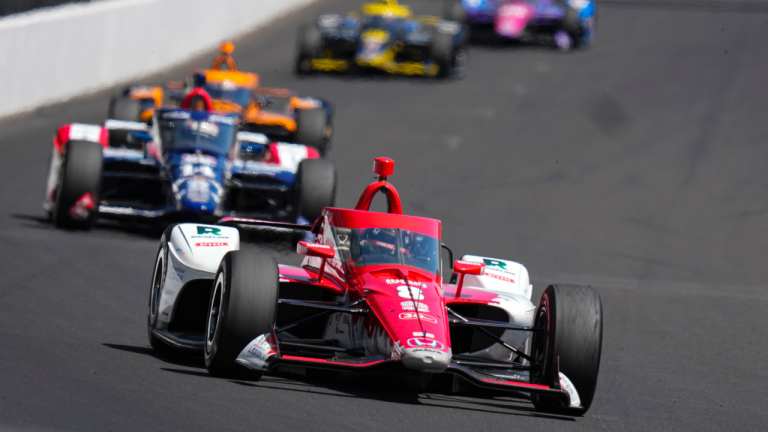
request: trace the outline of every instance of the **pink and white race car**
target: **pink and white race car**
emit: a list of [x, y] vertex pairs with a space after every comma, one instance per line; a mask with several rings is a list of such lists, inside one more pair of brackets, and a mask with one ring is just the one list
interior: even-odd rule
[[[224, 218], [218, 225], [184, 224], [169, 227], [161, 238], [150, 291], [147, 335], [155, 350], [185, 349], [203, 352], [208, 371], [216, 376], [258, 380], [264, 375], [284, 368], [374, 372], [389, 372], [422, 385], [439, 375], [453, 380], [453, 389], [474, 387], [530, 393], [535, 407], [541, 411], [580, 415], [590, 408], [596, 388], [602, 344], [602, 308], [599, 294], [591, 288], [572, 285], [550, 285], [535, 306], [531, 301], [532, 288], [526, 268], [517, 262], [468, 254], [453, 263], [451, 282], [444, 281], [442, 258], [454, 255], [441, 242], [442, 225], [439, 220], [403, 215], [399, 195], [386, 178], [393, 173], [394, 161], [379, 157], [373, 167], [379, 179], [366, 188], [354, 209], [325, 208], [313, 225], [285, 224], [247, 219]], [[270, 256], [248, 249], [240, 250], [239, 230], [229, 224], [300, 230], [310, 233], [312, 242], [299, 241], [296, 252], [305, 257], [300, 267], [280, 265]], [[373, 197], [381, 191], [388, 199], [388, 214], [369, 211]]]

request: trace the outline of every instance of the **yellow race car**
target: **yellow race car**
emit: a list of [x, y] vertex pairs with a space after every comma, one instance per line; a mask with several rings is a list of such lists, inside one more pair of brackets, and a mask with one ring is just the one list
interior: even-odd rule
[[314, 23], [300, 27], [298, 38], [298, 50], [295, 67], [298, 74], [309, 74], [315, 72], [346, 72], [356, 70], [375, 70], [393, 74], [426, 76], [443, 78], [461, 75], [466, 67], [466, 53], [465, 46], [468, 32], [464, 24], [430, 16], [414, 16], [409, 7], [398, 4], [396, 0], [381, 0], [374, 3], [364, 4], [359, 11], [345, 15], [329, 14], [320, 15]]

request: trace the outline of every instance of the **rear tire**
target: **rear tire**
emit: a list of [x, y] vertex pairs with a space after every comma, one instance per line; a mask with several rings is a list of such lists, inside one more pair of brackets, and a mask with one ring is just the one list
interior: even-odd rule
[[432, 42], [431, 49], [431, 58], [438, 67], [437, 77], [442, 78], [446, 78], [452, 76], [454, 65], [454, 48], [452, 34], [436, 33]]
[[308, 110], [296, 110], [296, 118], [297, 128], [295, 134], [295, 143], [304, 144], [316, 148], [321, 155], [325, 156], [328, 150], [329, 132], [328, 128], [330, 127], [326, 111], [321, 108]]
[[236, 358], [249, 343], [259, 336], [273, 332], [276, 318], [279, 283], [278, 265], [273, 257], [250, 250], [229, 251], [223, 258], [216, 275], [209, 305], [205, 336], [205, 363], [207, 369], [213, 376], [255, 380], [260, 379], [264, 372], [249, 369], [236, 363]]
[[295, 189], [296, 197], [294, 205], [295, 210], [294, 221], [299, 216], [303, 216], [312, 223], [322, 214], [324, 207], [332, 207], [335, 203], [337, 180], [337, 173], [335, 164], [325, 159], [306, 159], [300, 163], [297, 175]]
[[313, 24], [300, 26], [298, 33], [298, 42], [297, 55], [295, 69], [296, 74], [300, 75], [304, 75], [312, 73], [312, 68], [311, 63], [313, 59], [319, 58], [322, 52], [322, 36], [317, 26]]
[[579, 12], [572, 7], [568, 6], [562, 22], [562, 30], [566, 32], [571, 39], [573, 44], [572, 49], [576, 49], [580, 47], [582, 43], [582, 30], [579, 16]]
[[602, 307], [599, 294], [592, 288], [573, 285], [550, 285], [543, 294], [536, 312], [535, 326], [546, 328], [546, 331], [533, 333], [531, 356], [541, 367], [531, 371], [530, 379], [532, 383], [550, 386], [559, 381], [554, 364], [557, 358], [559, 369], [572, 383], [578, 392], [582, 408], [562, 407], [559, 400], [552, 397], [533, 395], [532, 401], [538, 411], [571, 415], [583, 415], [590, 408], [596, 388], [601, 354], [602, 338]]
[[132, 99], [122, 96], [116, 96], [111, 99], [108, 112], [108, 118], [110, 119], [135, 122], [141, 122], [141, 101], [139, 100]]
[[[103, 158], [101, 144], [87, 141], [70, 141], [65, 146], [62, 164], [59, 175], [53, 217], [55, 225], [60, 228], [79, 229], [90, 229], [95, 221], [98, 211], [99, 196]], [[82, 218], [72, 214], [71, 210], [76, 203], [88, 194], [93, 208], [87, 211], [86, 217]]]
[[445, 20], [453, 21], [457, 22], [461, 24], [465, 24], [467, 20], [467, 14], [462, 4], [458, 1], [450, 1], [445, 4], [443, 12], [443, 16]]
[[161, 353], [167, 354], [174, 351], [172, 347], [165, 343], [154, 335], [152, 330], [157, 327], [157, 323], [160, 312], [159, 308], [162, 295], [168, 267], [169, 252], [168, 243], [171, 237], [172, 231], [176, 224], [172, 224], [166, 228], [161, 237], [160, 243], [156, 257], [155, 269], [153, 273], [149, 299], [148, 315], [147, 326], [149, 342], [153, 349]]

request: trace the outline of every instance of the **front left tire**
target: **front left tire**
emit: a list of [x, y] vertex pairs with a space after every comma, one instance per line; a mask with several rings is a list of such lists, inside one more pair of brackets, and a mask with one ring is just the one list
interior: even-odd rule
[[103, 157], [102, 145], [94, 142], [73, 140], [65, 144], [63, 159], [57, 184], [54, 208], [52, 213], [54, 223], [58, 228], [73, 229], [89, 229], [93, 226], [98, 212], [99, 194], [100, 189]]
[[322, 36], [317, 26], [313, 24], [301, 26], [298, 32], [298, 43], [295, 70], [296, 74], [301, 75], [306, 75], [312, 73], [312, 60], [320, 57], [322, 50]]
[[532, 400], [536, 409], [544, 412], [580, 416], [587, 412], [591, 405], [596, 388], [601, 355], [603, 326], [602, 306], [599, 294], [593, 288], [574, 285], [550, 285], [544, 292], [537, 308], [534, 326], [543, 330], [532, 333], [531, 354], [534, 364], [530, 376], [530, 383], [550, 386], [560, 381], [558, 370], [571, 381], [579, 396], [581, 407], [562, 407], [559, 399], [549, 396], [533, 395]]

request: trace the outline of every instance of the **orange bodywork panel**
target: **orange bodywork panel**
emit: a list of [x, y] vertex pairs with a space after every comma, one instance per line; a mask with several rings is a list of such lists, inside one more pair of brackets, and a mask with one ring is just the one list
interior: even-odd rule
[[239, 86], [253, 89], [257, 88], [259, 83], [259, 78], [257, 74], [245, 72], [231, 71], [226, 71], [210, 69], [208, 70], [201, 70], [193, 71], [193, 75], [196, 72], [203, 72], [206, 76], [206, 80], [210, 82], [220, 82], [229, 81]]
[[130, 91], [128, 95], [130, 99], [138, 100], [145, 99], [154, 99], [155, 107], [159, 107], [162, 105], [164, 92], [162, 87], [152, 87], [154, 88], [139, 89], [135, 89]]
[[243, 108], [239, 105], [233, 102], [225, 100], [219, 99], [212, 99], [212, 107], [214, 111], [225, 113], [238, 113], [242, 112]]
[[247, 123], [263, 125], [278, 126], [284, 127], [289, 132], [295, 132], [297, 127], [295, 119], [289, 115], [266, 111], [260, 109], [258, 105], [254, 103], [252, 106], [247, 109], [243, 115], [243, 120]]

